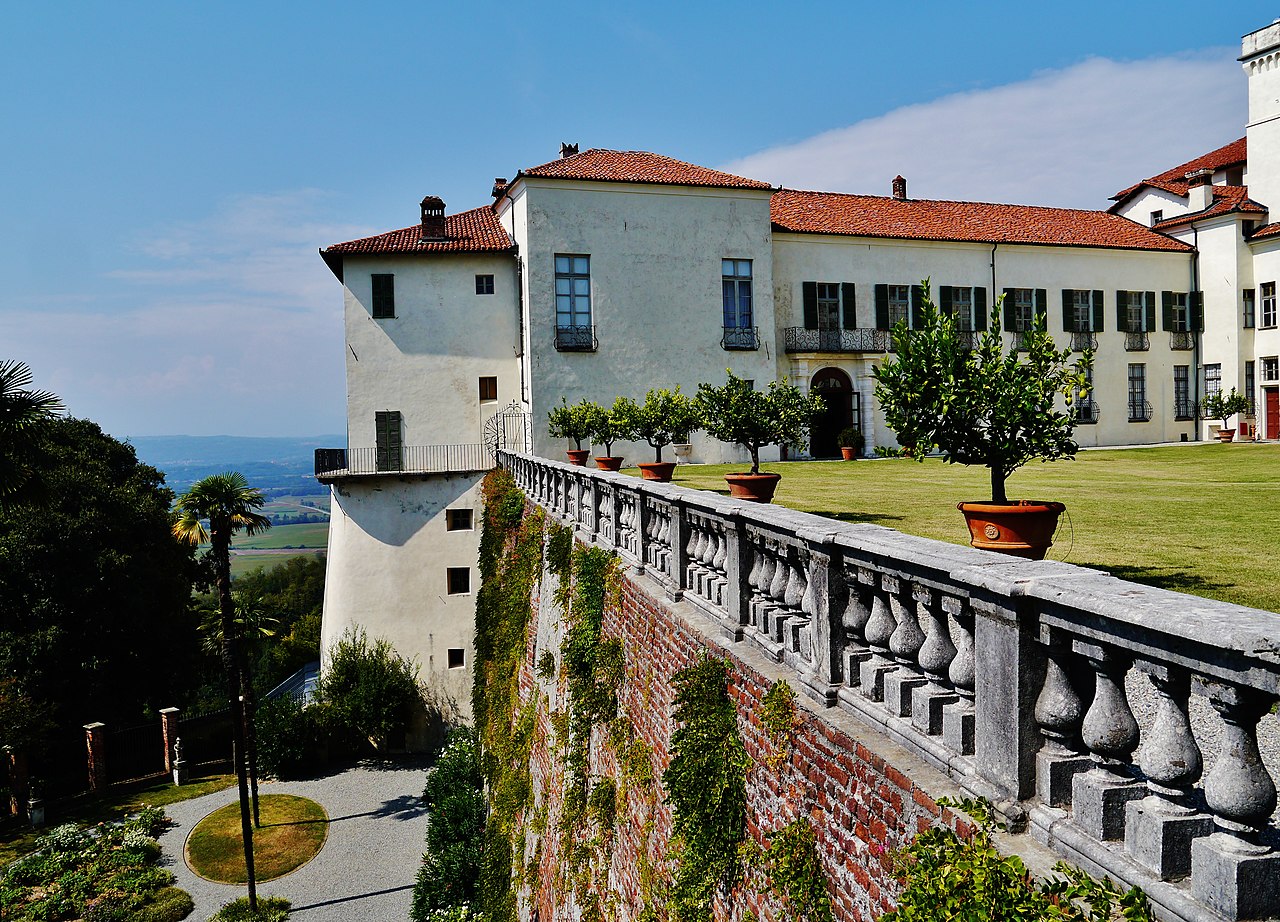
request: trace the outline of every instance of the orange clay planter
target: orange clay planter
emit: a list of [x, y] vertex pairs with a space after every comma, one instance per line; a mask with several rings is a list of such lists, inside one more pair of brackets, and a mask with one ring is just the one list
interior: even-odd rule
[[589, 449], [582, 449], [580, 450], [567, 450], [566, 453], [569, 463], [575, 466], [585, 466], [587, 458], [589, 454]]
[[964, 514], [971, 536], [971, 545], [977, 548], [1035, 560], [1043, 559], [1052, 542], [1060, 515], [1066, 508], [1061, 502], [1023, 501], [1004, 503], [980, 502], [960, 502], [956, 507]]
[[762, 473], [758, 474], [742, 473], [732, 473], [724, 475], [730, 489], [730, 494], [732, 498], [753, 502], [766, 503], [771, 502], [781, 475], [774, 473]]
[[677, 462], [646, 462], [637, 464], [643, 479], [659, 482], [670, 482]]
[[613, 472], [619, 471], [625, 458], [618, 456], [602, 456], [594, 459], [597, 468], [601, 470]]

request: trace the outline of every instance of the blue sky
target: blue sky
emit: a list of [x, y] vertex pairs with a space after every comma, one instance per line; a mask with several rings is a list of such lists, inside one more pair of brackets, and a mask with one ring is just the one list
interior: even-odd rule
[[1243, 135], [1246, 104], [1238, 38], [1280, 15], [1275, 5], [1244, 0], [1208, 8], [1201, 4], [686, 3], [582, 4], [414, 3], [13, 4], [0, 37], [0, 113], [8, 130], [1, 149], [0, 356], [31, 363], [39, 385], [62, 394], [72, 414], [93, 418], [114, 435], [178, 434], [303, 435], [345, 431], [340, 288], [315, 253], [329, 243], [414, 223], [419, 198], [438, 193], [453, 212], [485, 203], [492, 179], [554, 158], [560, 142], [659, 152], [794, 187], [885, 193], [895, 172], [907, 175], [912, 196], [1103, 207], [1112, 191]]

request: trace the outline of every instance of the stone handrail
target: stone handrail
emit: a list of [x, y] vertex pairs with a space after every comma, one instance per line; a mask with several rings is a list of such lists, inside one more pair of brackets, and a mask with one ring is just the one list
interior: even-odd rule
[[[501, 451], [497, 458], [534, 503], [573, 523], [583, 539], [602, 544], [657, 581], [671, 600], [688, 600], [710, 615], [731, 641], [754, 643], [796, 672], [797, 683], [814, 699], [855, 713], [947, 774], [970, 793], [990, 798], [1012, 828], [1022, 826], [1075, 864], [1145, 889], [1162, 917], [1195, 920], [1269, 918], [1280, 904], [1280, 851], [1275, 824], [1276, 786], [1258, 748], [1258, 726], [1280, 697], [1280, 615], [1127, 582], [1098, 571], [1054, 561], [1028, 561], [912, 536], [871, 524], [846, 524], [778, 506], [744, 503], [713, 493]], [[1140, 686], [1149, 700], [1141, 723], [1134, 715], [1129, 689]], [[1202, 782], [1203, 746], [1213, 762]]]

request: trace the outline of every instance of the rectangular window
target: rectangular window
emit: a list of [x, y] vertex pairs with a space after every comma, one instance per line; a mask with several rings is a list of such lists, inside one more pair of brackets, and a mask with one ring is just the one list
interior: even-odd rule
[[1247, 329], [1255, 327], [1255, 290], [1251, 288], [1242, 290], [1243, 316], [1243, 327]]
[[590, 261], [589, 255], [572, 255], [558, 254], [554, 256], [555, 268], [556, 322], [559, 330], [571, 330], [590, 327], [592, 322], [591, 299]]
[[1014, 288], [1013, 292], [1014, 312], [1014, 332], [1031, 332], [1035, 325], [1035, 291], [1031, 289]]
[[402, 470], [403, 425], [400, 411], [377, 411], [375, 417], [376, 470], [381, 471], [397, 471]]
[[1126, 293], [1127, 299], [1126, 308], [1127, 332], [1150, 332], [1147, 327], [1147, 314], [1145, 300], [1145, 293], [1140, 291], [1130, 291]]
[[1145, 382], [1146, 384], [1145, 364], [1128, 364], [1128, 406], [1130, 422], [1144, 422], [1150, 420], [1151, 412], [1147, 403]]
[[1255, 361], [1245, 361], [1245, 395], [1249, 405], [1245, 415], [1252, 416], [1256, 416], [1256, 402], [1255, 398], [1256, 388]]
[[840, 286], [835, 283], [824, 283], [818, 282], [816, 286], [817, 298], [817, 321], [819, 330], [832, 331], [840, 329]]
[[478, 378], [479, 392], [479, 399], [482, 401], [492, 401], [498, 399], [497, 376], [482, 376]]
[[1190, 321], [1188, 309], [1188, 295], [1184, 292], [1170, 292], [1170, 321], [1169, 330], [1173, 332], [1186, 332], [1190, 330]]
[[465, 664], [465, 650], [462, 648], [448, 648], [447, 655], [448, 669], [457, 669], [464, 668]]
[[469, 509], [446, 509], [446, 531], [468, 531], [473, 530], [473, 510]]
[[469, 594], [471, 585], [471, 571], [469, 567], [449, 567], [447, 571], [447, 591], [449, 595]]
[[1097, 408], [1093, 394], [1093, 375], [1092, 368], [1085, 368], [1085, 375], [1086, 386], [1075, 390], [1075, 399], [1073, 407], [1077, 423], [1093, 424], [1097, 422]]
[[1092, 290], [1072, 290], [1071, 295], [1071, 318], [1074, 324], [1073, 331], [1078, 332], [1088, 332], [1092, 330], [1093, 322]]
[[1152, 210], [1150, 213], [1150, 226], [1154, 227], [1157, 224], [1163, 220], [1163, 210]]
[[888, 285], [889, 324], [891, 328], [901, 322], [910, 324], [910, 285]]
[[1277, 327], [1276, 282], [1267, 282], [1260, 285], [1260, 318], [1258, 326], [1265, 329]]
[[1280, 379], [1280, 358], [1274, 357], [1265, 357], [1261, 359], [1262, 381], [1269, 383], [1273, 383]]
[[475, 277], [475, 290], [477, 295], [490, 295], [494, 294], [494, 275], [490, 274], [477, 274]]
[[1189, 366], [1185, 365], [1176, 365], [1173, 370], [1174, 374], [1174, 411], [1175, 419], [1184, 420], [1192, 418], [1190, 395]]
[[1221, 369], [1221, 364], [1205, 364], [1204, 369], [1205, 393], [1206, 397], [1215, 395], [1220, 393], [1222, 388]]
[[957, 330], [964, 332], [971, 332], [975, 329], [974, 320], [973, 291], [972, 287], [954, 287], [952, 291], [952, 308]]
[[753, 314], [752, 261], [745, 259], [722, 259], [722, 294], [724, 327], [728, 329], [748, 329], [754, 325]]
[[371, 311], [373, 319], [386, 319], [395, 318], [394, 283], [394, 274], [371, 274], [371, 280], [372, 290]]

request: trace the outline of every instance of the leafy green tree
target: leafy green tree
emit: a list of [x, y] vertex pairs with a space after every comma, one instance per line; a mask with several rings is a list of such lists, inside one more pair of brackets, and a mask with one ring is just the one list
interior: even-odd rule
[[416, 922], [427, 922], [435, 911], [470, 905], [476, 898], [480, 875], [487, 809], [483, 786], [479, 746], [474, 729], [459, 727], [450, 732], [444, 751], [428, 774], [423, 796], [429, 815], [426, 849], [416, 882], [411, 917]]
[[751, 382], [740, 378], [729, 371], [726, 384], [716, 387], [705, 383], [699, 384], [696, 400], [703, 428], [714, 437], [722, 441], [740, 444], [749, 451], [752, 462], [750, 473], [759, 474], [759, 455], [761, 448], [773, 444], [801, 449], [807, 443], [808, 431], [814, 417], [823, 411], [824, 406], [820, 397], [802, 393], [795, 385], [780, 381], [770, 381], [767, 391], [756, 390]]
[[592, 426], [600, 409], [596, 404], [584, 399], [573, 405], [568, 405], [566, 400], [562, 397], [560, 406], [552, 409], [548, 414], [549, 433], [552, 438], [564, 438], [573, 442], [576, 450], [582, 450], [582, 441], [591, 437]]
[[0, 510], [0, 675], [13, 679], [15, 688], [45, 720], [32, 740], [37, 750], [49, 740], [48, 727], [76, 727], [94, 720], [125, 727], [185, 698], [198, 660], [196, 621], [190, 609], [191, 588], [198, 571], [193, 551], [175, 540], [170, 531], [172, 497], [159, 470], [139, 462], [132, 447], [105, 434], [90, 420], [43, 418], [30, 425], [23, 436], [42, 460], [43, 505], [15, 504]]
[[1006, 481], [1013, 472], [1033, 459], [1048, 461], [1073, 458], [1079, 448], [1073, 439], [1075, 415], [1055, 407], [1059, 395], [1069, 404], [1087, 394], [1092, 355], [1088, 350], [1072, 365], [1070, 349], [1057, 350], [1041, 316], [1017, 346], [1006, 351], [1000, 329], [1003, 294], [993, 306], [989, 325], [972, 347], [957, 329], [954, 317], [937, 309], [930, 297], [928, 280], [924, 280], [923, 323], [913, 331], [902, 321], [893, 329], [894, 358], [874, 369], [876, 398], [900, 445], [919, 460], [932, 451], [940, 451], [946, 462], [989, 467], [993, 502], [1007, 502]]
[[327, 665], [321, 675], [318, 691], [320, 699], [328, 711], [330, 725], [346, 730], [355, 740], [373, 740], [380, 748], [404, 734], [413, 715], [414, 708], [423, 705], [423, 692], [418, 680], [418, 668], [396, 652], [386, 638], [370, 640], [364, 630], [348, 629], [329, 653]]
[[177, 500], [173, 532], [174, 536], [191, 544], [210, 542], [221, 621], [223, 666], [226, 674], [228, 698], [232, 714], [236, 769], [240, 799], [243, 843], [248, 881], [249, 905], [256, 910], [256, 884], [254, 872], [249, 790], [246, 761], [246, 716], [240, 700], [243, 683], [235, 605], [231, 589], [230, 564], [230, 546], [233, 536], [242, 530], [249, 536], [270, 527], [270, 521], [258, 511], [266, 503], [260, 492], [250, 487], [243, 476], [235, 471], [202, 478]]
[[1220, 419], [1224, 430], [1228, 429], [1228, 421], [1231, 416], [1247, 411], [1249, 407], [1249, 400], [1233, 387], [1227, 395], [1220, 391], [1207, 395], [1203, 402], [1203, 412], [1206, 417]]
[[700, 428], [699, 413], [692, 399], [683, 394], [678, 385], [673, 389], [649, 389], [642, 403], [637, 404], [629, 400], [626, 412], [632, 417], [635, 436], [643, 440], [656, 450], [655, 461], [661, 463], [662, 448], [676, 441], [687, 439], [691, 432]]
[[39, 483], [35, 433], [39, 422], [50, 418], [63, 410], [62, 402], [53, 393], [31, 389], [33, 378], [29, 366], [17, 361], [0, 360], [0, 511], [11, 507], [25, 497], [29, 498]]

